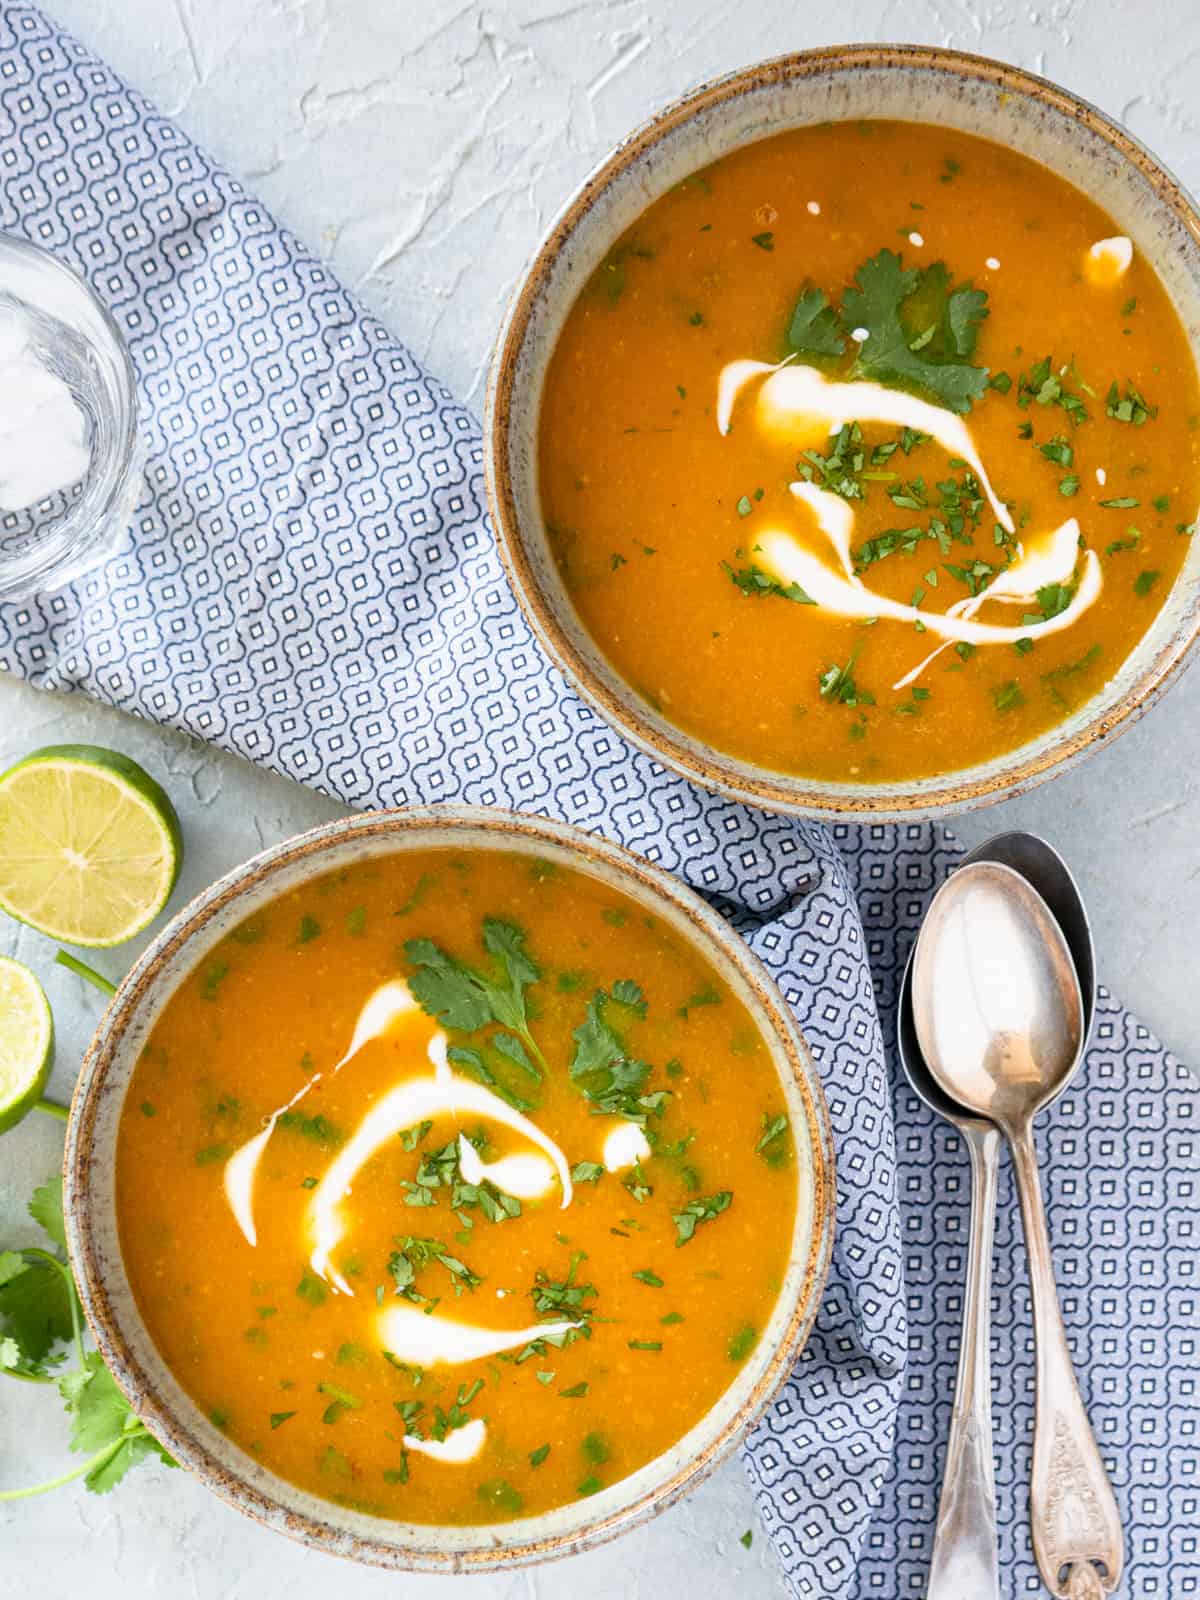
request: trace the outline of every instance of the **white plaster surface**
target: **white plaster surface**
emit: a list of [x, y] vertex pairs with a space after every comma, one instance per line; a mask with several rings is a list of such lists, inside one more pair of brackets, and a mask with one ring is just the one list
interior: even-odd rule
[[[54, 14], [228, 165], [458, 391], [478, 406], [489, 344], [513, 276], [563, 197], [616, 139], [659, 104], [706, 77], [775, 52], [857, 38], [942, 43], [1007, 59], [1057, 79], [1117, 116], [1200, 190], [1200, 7], [1171, 0], [843, 0], [834, 8], [793, 0], [494, 0], [50, 0]], [[441, 1600], [661, 1600], [777, 1599], [782, 1590], [763, 1534], [746, 1553], [737, 1540], [755, 1519], [740, 1468], [730, 1463], [699, 1494], [646, 1529], [581, 1559], [499, 1578], [400, 1578], [334, 1563], [257, 1529], [181, 1474], [144, 1467], [110, 1498], [96, 1499], [78, 1488], [0, 1509], [0, 1600], [53, 1600], [84, 1591], [98, 1600], [303, 1600], [330, 1592], [350, 1600], [392, 1592]], [[1200, 732], [1200, 673], [1192, 673], [1154, 713], [1111, 749], [1034, 796], [963, 819], [958, 832], [971, 843], [1005, 826], [1029, 825], [1054, 839], [1077, 871], [1094, 916], [1104, 976], [1182, 1056], [1200, 1064], [1200, 1011], [1195, 980], [1200, 868], [1193, 817]], [[83, 738], [124, 749], [163, 779], [182, 813], [189, 855], [172, 907], [258, 847], [338, 812], [328, 801], [197, 744], [69, 697], [42, 695], [0, 679], [0, 768], [44, 742]], [[0, 1486], [36, 1481], [65, 1466], [66, 1426], [53, 1394], [13, 1383], [0, 1385]], [[67, 1097], [99, 998], [51, 962], [47, 942], [10, 924], [0, 927], [0, 948], [33, 964], [46, 981], [60, 1033], [53, 1091]], [[0, 1241], [31, 1237], [23, 1199], [60, 1159], [59, 1127], [36, 1116], [4, 1140], [0, 1160]], [[95, 963], [116, 979], [135, 951], [102, 953]]]

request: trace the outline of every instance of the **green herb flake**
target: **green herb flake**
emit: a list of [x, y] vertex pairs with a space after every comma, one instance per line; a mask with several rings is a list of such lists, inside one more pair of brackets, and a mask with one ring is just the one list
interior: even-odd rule
[[761, 249], [768, 252], [774, 251], [774, 234], [770, 231], [764, 231], [752, 236], [752, 242]]
[[535, 1469], [541, 1466], [548, 1457], [551, 1447], [549, 1443], [545, 1443], [530, 1453], [528, 1458], [530, 1466]]
[[727, 1348], [727, 1355], [730, 1362], [740, 1363], [749, 1353], [757, 1341], [757, 1332], [753, 1326], [746, 1324], [731, 1338]]
[[328, 1290], [324, 1282], [306, 1268], [297, 1286], [296, 1292], [298, 1296], [314, 1306], [322, 1305], [328, 1297]]
[[1127, 380], [1123, 395], [1115, 379], [1110, 385], [1106, 398], [1106, 415], [1117, 422], [1139, 427], [1158, 416], [1158, 407], [1150, 404], [1140, 392]]
[[1139, 596], [1145, 596], [1149, 594], [1158, 581], [1161, 575], [1158, 570], [1143, 570], [1136, 579], [1133, 586], [1135, 594]]
[[664, 1287], [664, 1280], [651, 1269], [645, 1269], [633, 1272], [632, 1276], [636, 1280], [650, 1287], [659, 1288]]
[[690, 1202], [677, 1213], [672, 1214], [677, 1233], [676, 1248], [680, 1247], [690, 1241], [698, 1225], [713, 1220], [729, 1208], [733, 1198], [732, 1191], [725, 1190]]
[[211, 1003], [216, 1000], [221, 986], [230, 971], [227, 963], [217, 961], [209, 965], [204, 971], [201, 983], [201, 998]]
[[507, 1479], [494, 1479], [479, 1485], [477, 1491], [478, 1498], [489, 1508], [515, 1515], [523, 1509], [524, 1502], [522, 1497]]

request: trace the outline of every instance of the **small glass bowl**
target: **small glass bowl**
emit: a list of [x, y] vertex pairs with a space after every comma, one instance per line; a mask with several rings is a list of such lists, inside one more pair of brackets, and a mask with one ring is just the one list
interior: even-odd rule
[[[109, 311], [79, 276], [48, 252], [10, 235], [0, 234], [0, 600], [13, 600], [58, 588], [105, 560], [125, 532], [141, 490], [143, 451], [139, 435], [136, 381], [127, 346]], [[44, 460], [58, 423], [65, 423], [67, 460], [73, 455], [79, 474], [64, 487], [46, 487], [55, 480], [54, 463]], [[7, 384], [23, 404], [6, 407], [2, 388]], [[29, 420], [39, 398], [47, 408], [39, 420]]]

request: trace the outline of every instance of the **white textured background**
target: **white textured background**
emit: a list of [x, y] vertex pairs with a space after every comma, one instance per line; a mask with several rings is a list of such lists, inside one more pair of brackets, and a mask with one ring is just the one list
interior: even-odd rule
[[[805, 0], [610, 0], [419, 0], [57, 0], [53, 13], [243, 179], [446, 381], [478, 406], [490, 341], [506, 294], [527, 253], [569, 190], [621, 135], [658, 105], [701, 80], [768, 54], [862, 38], [937, 43], [1001, 57], [1053, 77], [1122, 119], [1192, 187], [1200, 190], [1200, 7], [1192, 0], [1049, 0], [1041, 6], [970, 0], [849, 0], [820, 8]], [[399, 1591], [413, 1600], [590, 1600], [594, 1597], [777, 1600], [782, 1591], [761, 1535], [747, 1554], [737, 1541], [754, 1516], [739, 1467], [731, 1463], [692, 1500], [645, 1530], [585, 1558], [504, 1578], [408, 1579], [348, 1568], [257, 1530], [182, 1475], [144, 1467], [108, 1500], [74, 1489], [0, 1510], [1, 1600], [60, 1600], [76, 1591], [100, 1600], [309, 1600], [331, 1588], [347, 1600]], [[1051, 836], [1077, 870], [1095, 918], [1104, 976], [1183, 1057], [1200, 1064], [1195, 932], [1200, 914], [1200, 859], [1191, 812], [1200, 739], [1200, 673], [1191, 674], [1153, 715], [1111, 749], [1033, 797], [962, 820], [958, 831], [971, 842], [1005, 826], [1028, 825]], [[196, 744], [64, 697], [44, 697], [0, 678], [0, 768], [41, 743], [82, 738], [122, 748], [162, 778], [182, 812], [189, 854], [173, 909], [218, 873], [269, 842], [337, 813], [326, 801]], [[53, 1396], [10, 1382], [0, 1392], [0, 1484], [28, 1482], [64, 1467], [66, 1430]], [[60, 1029], [54, 1091], [67, 1097], [99, 998], [49, 963], [45, 941], [11, 926], [0, 928], [0, 948], [22, 956], [43, 974]], [[5, 1139], [0, 1160], [0, 1241], [18, 1242], [28, 1190], [59, 1162], [59, 1129], [36, 1117]], [[126, 958], [116, 952], [97, 963], [117, 978]]]

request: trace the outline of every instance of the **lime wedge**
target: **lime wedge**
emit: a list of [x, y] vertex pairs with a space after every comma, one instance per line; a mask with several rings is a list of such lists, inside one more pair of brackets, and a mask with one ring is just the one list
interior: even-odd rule
[[51, 1068], [54, 1052], [53, 1022], [49, 1004], [38, 980], [28, 968], [11, 958], [0, 957], [0, 1134], [21, 1120], [40, 1098]]
[[141, 767], [127, 757], [94, 745], [61, 745], [42, 748], [0, 776], [0, 908], [58, 941], [85, 946], [112, 946], [129, 939], [145, 927], [165, 905], [177, 876], [183, 848], [178, 818], [166, 793]]

